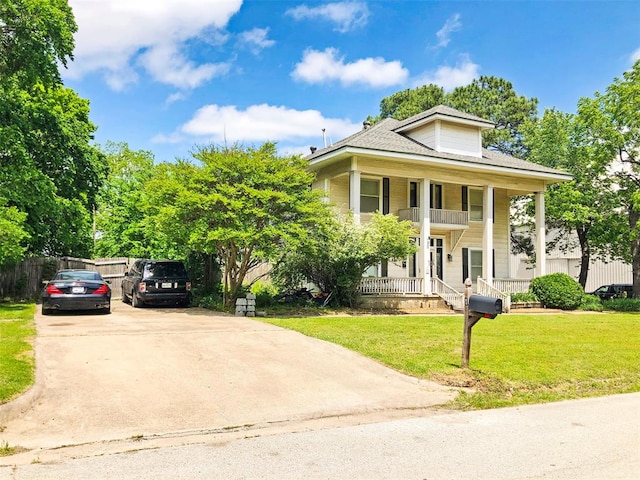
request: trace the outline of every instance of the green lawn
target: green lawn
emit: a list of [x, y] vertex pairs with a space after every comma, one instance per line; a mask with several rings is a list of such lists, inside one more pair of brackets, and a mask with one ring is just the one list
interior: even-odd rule
[[640, 314], [567, 313], [563, 314], [520, 315], [516, 314], [502, 315], [494, 320], [481, 320], [473, 329], [469, 369], [461, 369], [463, 316], [376, 316], [260, 319], [268, 322], [344, 346], [409, 375], [433, 380], [446, 385], [472, 387], [460, 395], [452, 406], [458, 408], [489, 408], [640, 391], [640, 334]]
[[5, 403], [21, 393], [31, 386], [34, 380], [34, 362], [32, 341], [35, 334], [34, 320], [35, 304], [20, 304], [0, 303], [0, 403]]

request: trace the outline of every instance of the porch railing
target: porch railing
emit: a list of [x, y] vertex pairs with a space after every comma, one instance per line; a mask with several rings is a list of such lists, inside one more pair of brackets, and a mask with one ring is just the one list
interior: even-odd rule
[[[430, 218], [431, 224], [436, 224], [456, 226], [469, 226], [469, 213], [464, 211], [437, 209], [430, 209]], [[398, 212], [398, 216], [400, 220], [408, 220], [414, 223], [421, 223], [420, 207], [412, 207], [407, 209], [400, 209]]]
[[494, 278], [493, 283], [494, 287], [502, 292], [511, 293], [523, 292], [527, 292], [531, 283], [531, 279], [504, 279]]
[[422, 278], [412, 277], [390, 278], [392, 277], [362, 277], [360, 285], [360, 292], [363, 294], [394, 294], [398, 295], [415, 294], [422, 294]]
[[476, 290], [479, 295], [488, 296], [502, 299], [502, 309], [504, 313], [510, 313], [511, 301], [510, 293], [499, 290], [496, 286], [492, 286], [487, 283], [483, 278], [478, 277]]
[[456, 310], [464, 310], [464, 294], [459, 292], [438, 278], [431, 277], [431, 282], [432, 292], [442, 298]]

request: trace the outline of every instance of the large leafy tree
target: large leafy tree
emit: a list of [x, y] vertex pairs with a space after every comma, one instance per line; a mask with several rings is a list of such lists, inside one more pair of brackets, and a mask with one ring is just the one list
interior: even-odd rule
[[95, 255], [99, 257], [117, 257], [124, 256], [138, 258], [151, 258], [162, 256], [160, 241], [155, 230], [150, 224], [147, 214], [149, 197], [147, 191], [147, 183], [153, 176], [155, 168], [153, 153], [144, 150], [132, 151], [126, 143], [118, 143], [108, 142], [103, 149], [109, 168], [109, 174], [100, 192], [98, 208], [96, 214], [96, 226], [97, 236], [95, 246]]
[[611, 231], [617, 240], [612, 242], [612, 248], [617, 249], [619, 254], [631, 261], [633, 274], [633, 296], [640, 299], [640, 78], [640, 61], [636, 61], [632, 68], [624, 73], [622, 78], [616, 78], [603, 94], [596, 93], [593, 99], [582, 99], [579, 104], [579, 114], [583, 119], [589, 130], [590, 141], [594, 148], [604, 150], [606, 154], [599, 156], [598, 168], [605, 168], [615, 179], [619, 210], [625, 214], [627, 224], [625, 230]]
[[[616, 257], [610, 249], [610, 239], [607, 233], [617, 229], [619, 222], [619, 216], [616, 211], [617, 199], [612, 190], [612, 180], [599, 164], [606, 152], [600, 147], [591, 144], [588, 130], [580, 117], [551, 109], [545, 112], [542, 118], [534, 122], [527, 122], [522, 129], [525, 139], [524, 143], [529, 152], [529, 160], [551, 167], [567, 171], [573, 175], [573, 181], [549, 186], [545, 195], [546, 215], [547, 225], [556, 236], [547, 245], [549, 249], [558, 248], [562, 251], [572, 250], [575, 246], [571, 241], [577, 237], [581, 255], [580, 270], [578, 280], [583, 288], [586, 284], [591, 260], [598, 258], [606, 261]], [[533, 214], [530, 208], [529, 215]]]
[[496, 124], [496, 128], [483, 132], [483, 146], [512, 156], [521, 157], [526, 156], [526, 150], [523, 144], [520, 129], [524, 122], [535, 119], [537, 112], [537, 99], [516, 94], [511, 83], [506, 80], [491, 76], [482, 76], [468, 85], [459, 87], [448, 93], [438, 86], [432, 84], [402, 91], [385, 98], [381, 101], [379, 118], [393, 118], [401, 120], [441, 104], [490, 120]]
[[151, 181], [149, 190], [156, 193], [150, 200], [154, 210], [153, 217], [157, 227], [187, 251], [216, 254], [224, 267], [227, 305], [232, 307], [249, 270], [266, 261], [277, 263], [285, 253], [299, 248], [307, 239], [316, 226], [328, 216], [328, 206], [322, 202], [318, 193], [311, 190], [313, 175], [306, 170], [307, 162], [298, 156], [278, 157], [274, 143], [267, 143], [258, 148], [204, 146], [194, 153], [195, 163], [181, 161], [171, 164], [160, 164], [158, 173]]
[[89, 144], [96, 128], [89, 120], [89, 104], [60, 83], [58, 66], [70, 60], [73, 48], [73, 37], [76, 27], [71, 10], [65, 0], [6, 0], [0, 6], [0, 197], [5, 198], [7, 207], [14, 207], [25, 214], [24, 228], [29, 236], [26, 254], [39, 254], [89, 256], [92, 248], [91, 221], [92, 212], [96, 205], [96, 196], [106, 172], [106, 166], [99, 151]]
[[12, 264], [22, 259], [26, 248], [23, 243], [29, 237], [23, 226], [26, 215], [14, 207], [6, 207], [0, 198], [0, 231], [3, 237], [0, 241], [0, 267]]

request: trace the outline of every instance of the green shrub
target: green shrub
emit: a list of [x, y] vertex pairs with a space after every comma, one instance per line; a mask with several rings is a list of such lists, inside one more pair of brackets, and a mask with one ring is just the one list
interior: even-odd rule
[[602, 311], [603, 307], [602, 303], [599, 297], [594, 295], [584, 295], [581, 302], [580, 306], [580, 310], [589, 311]]
[[534, 293], [530, 292], [516, 292], [511, 294], [511, 303], [533, 303], [538, 302], [538, 300]]
[[640, 299], [622, 298], [615, 298], [603, 302], [603, 306], [605, 310], [611, 310], [625, 312], [640, 312]]
[[531, 290], [545, 307], [550, 308], [558, 308], [564, 310], [572, 310], [576, 309], [580, 306], [584, 292], [582, 286], [574, 279], [570, 276], [563, 273], [554, 273], [533, 279], [531, 283]]
[[278, 293], [278, 288], [269, 281], [259, 280], [251, 286], [251, 293], [256, 294], [256, 307], [269, 307], [275, 305], [275, 297]]

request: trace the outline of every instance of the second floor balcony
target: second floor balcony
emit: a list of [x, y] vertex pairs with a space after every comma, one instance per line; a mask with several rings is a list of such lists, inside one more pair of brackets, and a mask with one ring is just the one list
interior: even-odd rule
[[[430, 209], [430, 221], [432, 227], [439, 227], [451, 229], [463, 229], [469, 227], [469, 212], [465, 211], [438, 209]], [[400, 220], [408, 220], [414, 223], [419, 224], [421, 221], [421, 207], [412, 207], [405, 209], [400, 209], [398, 212], [398, 216]]]

